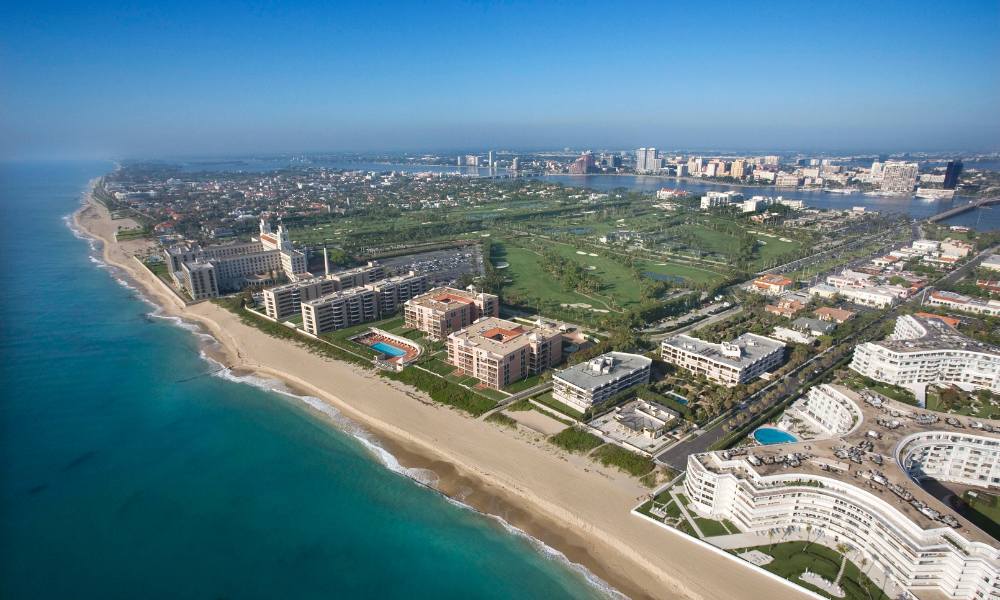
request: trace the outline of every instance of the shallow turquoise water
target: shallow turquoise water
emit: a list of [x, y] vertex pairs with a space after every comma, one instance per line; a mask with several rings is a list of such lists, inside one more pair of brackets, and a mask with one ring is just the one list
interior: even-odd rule
[[301, 400], [209, 374], [216, 368], [199, 356], [197, 336], [169, 321], [148, 316], [153, 309], [88, 257], [88, 242], [75, 238], [62, 218], [74, 210], [87, 180], [110, 169], [108, 164], [0, 164], [0, 209], [5, 233], [0, 238], [0, 289], [4, 290], [4, 317], [0, 322], [0, 568], [0, 598], [588, 598], [602, 595], [581, 574], [490, 519], [458, 506], [383, 466], [359, 439], [319, 421]]
[[761, 427], [754, 431], [753, 436], [760, 444], [766, 445], [786, 443], [796, 442], [797, 438], [793, 435], [780, 429], [769, 427]]
[[383, 342], [379, 342], [371, 346], [371, 347], [391, 357], [396, 357], [405, 355], [406, 351], [395, 347]]

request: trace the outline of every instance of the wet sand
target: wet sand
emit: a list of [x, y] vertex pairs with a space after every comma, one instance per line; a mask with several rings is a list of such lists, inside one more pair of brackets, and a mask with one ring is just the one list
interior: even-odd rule
[[169, 289], [130, 256], [143, 248], [143, 242], [114, 242], [116, 226], [103, 206], [89, 198], [73, 218], [80, 228], [103, 241], [104, 260], [126, 271], [135, 284], [168, 314], [199, 324], [219, 342], [213, 356], [236, 373], [251, 373], [281, 381], [297, 392], [318, 398], [363, 427], [405, 467], [432, 470], [437, 490], [482, 512], [497, 516], [561, 552], [631, 598], [767, 598], [776, 600], [808, 597], [792, 588], [631, 515], [629, 511], [649, 492], [636, 479], [559, 450], [546, 442], [541, 434], [523, 428], [512, 432], [431, 402], [423, 393], [350, 364], [327, 359], [241, 323], [237, 316], [209, 302], [186, 306]]

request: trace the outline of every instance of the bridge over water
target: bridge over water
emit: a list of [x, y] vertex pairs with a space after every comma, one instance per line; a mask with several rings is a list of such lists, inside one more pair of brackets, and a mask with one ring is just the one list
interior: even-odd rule
[[932, 216], [927, 220], [930, 222], [937, 222], [954, 216], [969, 211], [982, 207], [995, 204], [1000, 204], [1000, 197], [991, 197], [974, 201], [955, 207]]

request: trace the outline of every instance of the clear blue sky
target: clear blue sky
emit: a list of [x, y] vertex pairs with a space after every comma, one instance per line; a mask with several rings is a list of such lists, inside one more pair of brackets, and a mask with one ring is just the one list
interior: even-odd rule
[[972, 2], [715, 2], [641, 3], [637, 2], [491, 3], [323, 2], [230, 4], [211, 2], [97, 2], [89, 3], [8, 2], [0, 12], [0, 157], [133, 156], [327, 150], [660, 146], [697, 148], [899, 150], [1000, 148], [1000, 0]]

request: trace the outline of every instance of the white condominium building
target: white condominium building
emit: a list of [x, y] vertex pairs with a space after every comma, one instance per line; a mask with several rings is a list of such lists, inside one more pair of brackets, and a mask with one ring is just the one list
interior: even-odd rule
[[913, 315], [904, 315], [897, 319], [893, 334], [886, 340], [861, 344], [856, 347], [850, 368], [867, 377], [895, 385], [907, 385], [923, 383], [959, 383], [1000, 392], [1000, 349], [967, 338], [942, 321]]
[[210, 263], [197, 261], [181, 263], [180, 269], [172, 274], [175, 281], [187, 291], [193, 300], [202, 300], [219, 296], [215, 270]]
[[617, 352], [610, 352], [578, 364], [556, 372], [553, 377], [553, 398], [582, 412], [609, 400], [613, 396], [632, 387], [649, 382], [652, 359], [641, 355]]
[[863, 418], [857, 403], [853, 399], [857, 395], [845, 388], [828, 384], [822, 384], [809, 389], [806, 395], [795, 402], [789, 409], [795, 416], [803, 419], [818, 433], [823, 437], [838, 436], [846, 435], [861, 423]]
[[735, 191], [717, 192], [719, 191], [709, 191], [700, 199], [700, 208], [704, 210], [712, 208], [727, 206], [737, 202], [741, 202], [745, 199], [743, 194]]
[[[698, 516], [733, 522], [742, 533], [755, 534], [764, 541], [807, 540], [833, 548], [842, 543], [850, 546], [854, 561], [864, 560], [871, 571], [881, 573], [876, 583], [887, 577], [918, 596], [972, 599], [1000, 598], [1000, 543], [916, 483], [925, 477], [994, 491], [1000, 488], [1000, 438], [975, 428], [977, 423], [965, 417], [947, 419], [891, 401], [857, 402], [859, 396], [848, 390], [831, 386], [832, 391], [857, 404], [845, 414], [855, 414], [864, 426], [853, 426], [847, 433], [833, 438], [690, 455], [684, 487], [690, 502], [687, 508]], [[833, 428], [840, 431], [846, 421], [834, 416]], [[832, 414], [841, 412], [831, 404]]]
[[785, 344], [774, 339], [746, 332], [731, 342], [711, 343], [686, 335], [679, 335], [663, 340], [661, 347], [661, 355], [664, 361], [700, 374], [717, 383], [730, 387], [747, 382], [780, 365], [783, 361]]
[[888, 308], [894, 305], [898, 301], [899, 297], [893, 290], [883, 286], [874, 286], [865, 288], [847, 288], [839, 289], [837, 293], [839, 296], [855, 304], [880, 308]]
[[875, 285], [872, 281], [872, 275], [851, 270], [845, 270], [838, 274], [827, 276], [826, 284], [837, 290], [837, 294], [853, 303], [880, 308], [888, 308], [897, 302], [900, 292], [892, 287]]

